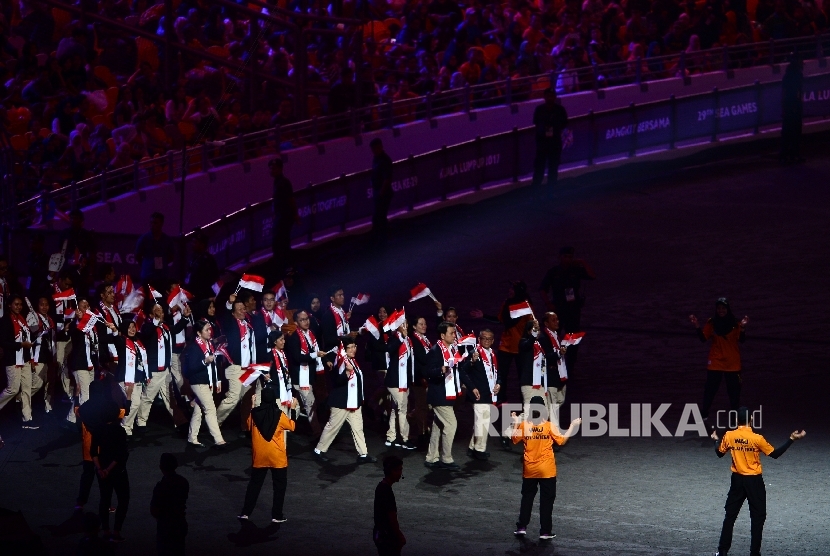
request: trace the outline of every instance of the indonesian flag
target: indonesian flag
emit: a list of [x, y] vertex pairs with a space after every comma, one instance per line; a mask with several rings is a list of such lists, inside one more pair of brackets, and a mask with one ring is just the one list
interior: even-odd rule
[[567, 346], [573, 345], [577, 345], [582, 339], [585, 335], [585, 332], [579, 332], [575, 333], [566, 333], [561, 343], [561, 344]]
[[141, 329], [146, 319], [146, 316], [141, 308], [139, 308], [133, 312], [134, 314], [133, 321], [138, 331]]
[[346, 362], [346, 352], [341, 342], [341, 344], [335, 349], [330, 351], [336, 351], [335, 360], [333, 367], [337, 370], [339, 374], [344, 373], [346, 368], [345, 364]]
[[363, 328], [373, 335], [376, 340], [380, 338], [381, 325], [379, 324], [377, 320], [374, 316], [370, 316], [364, 324], [362, 328]]
[[239, 282], [239, 288], [244, 288], [258, 292], [262, 292], [264, 287], [265, 281], [263, 277], [255, 275], [243, 274], [243, 275]]
[[423, 283], [420, 283], [411, 289], [411, 297], [409, 301], [412, 302], [417, 300], [428, 296], [434, 298], [429, 288]]
[[528, 301], [525, 301], [518, 304], [512, 305], [509, 306], [510, 318], [513, 319], [517, 319], [525, 315], [529, 315], [533, 316], [533, 312], [531, 307]]
[[370, 298], [369, 294], [362, 293], [358, 293], [356, 297], [351, 297], [351, 305], [357, 306], [365, 304], [369, 302]]
[[73, 288], [72, 288], [53, 294], [52, 297], [53, 301], [58, 302], [65, 302], [72, 301], [76, 300], [76, 295]]
[[87, 310], [82, 317], [78, 320], [78, 326], [84, 333], [88, 333], [92, 331], [97, 321], [101, 319], [90, 310]]
[[123, 313], [135, 312], [135, 310], [140, 308], [143, 304], [144, 300], [144, 296], [140, 290], [134, 290], [125, 297], [121, 305], [120, 311]]
[[171, 291], [168, 296], [167, 301], [168, 306], [172, 308], [176, 306], [180, 306], [183, 309], [186, 304], [194, 298], [193, 294], [188, 292], [179, 286], [177, 284]]
[[384, 321], [383, 328], [386, 331], [392, 331], [396, 330], [402, 326], [406, 319], [406, 315], [403, 309], [399, 311], [395, 311]]
[[288, 297], [286, 288], [283, 281], [279, 281], [275, 286], [273, 286], [272, 290], [275, 295], [277, 301]]
[[232, 359], [227, 349], [227, 341], [225, 336], [221, 336], [212, 340], [215, 353], [224, 357], [229, 362], [227, 363], [232, 363]]
[[266, 364], [255, 364], [247, 368], [239, 378], [240, 382], [245, 386], [249, 386], [255, 382], [257, 378], [262, 375], [263, 372], [269, 372], [270, 366]]
[[471, 333], [459, 338], [457, 342], [459, 346], [473, 346], [473, 347], [477, 345], [477, 343], [475, 335]]
[[151, 286], [147, 284], [147, 292], [154, 300], [163, 298], [162, 294], [160, 293]]
[[214, 295], [218, 295], [224, 283], [222, 280], [218, 280], [218, 281], [214, 283], [211, 287], [211, 288], [214, 293]]
[[116, 301], [121, 302], [130, 294], [134, 291], [134, 286], [131, 277], [128, 275], [121, 275], [115, 286]]

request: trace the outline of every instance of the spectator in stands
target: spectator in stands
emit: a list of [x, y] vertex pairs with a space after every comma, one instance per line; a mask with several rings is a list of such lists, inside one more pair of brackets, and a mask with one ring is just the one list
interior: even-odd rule
[[168, 266], [172, 264], [175, 253], [175, 241], [163, 232], [164, 215], [158, 212], [151, 214], [151, 225], [150, 230], [138, 239], [135, 252], [137, 261], [140, 266], [140, 279], [142, 283], [150, 283], [157, 291], [165, 291], [168, 277]]
[[557, 101], [556, 91], [549, 87], [544, 93], [544, 102], [535, 108], [533, 120], [535, 128], [536, 152], [534, 163], [533, 185], [541, 185], [545, 174], [546, 165], [548, 172], [548, 185], [553, 186], [558, 178], [558, 170], [561, 158], [562, 144], [561, 135], [568, 122], [567, 112]]
[[273, 189], [274, 222], [272, 230], [272, 250], [275, 263], [280, 275], [283, 270], [291, 265], [291, 230], [294, 224], [299, 223], [299, 215], [294, 197], [293, 186], [283, 173], [283, 162], [281, 158], [273, 158], [269, 163], [270, 173], [274, 180]]

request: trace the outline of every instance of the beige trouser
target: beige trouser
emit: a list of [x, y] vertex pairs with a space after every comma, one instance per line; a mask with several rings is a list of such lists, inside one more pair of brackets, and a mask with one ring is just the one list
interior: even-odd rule
[[56, 349], [56, 362], [61, 379], [61, 383], [66, 394], [71, 399], [74, 394], [71, 387], [70, 374], [67, 364], [67, 358], [72, 347], [71, 340], [67, 341], [58, 341]]
[[559, 419], [561, 406], [564, 404], [567, 385], [563, 385], [561, 389], [553, 387], [548, 387], [548, 396], [551, 414], [550, 419], [557, 427], [561, 429], [561, 425]]
[[227, 418], [239, 403], [242, 398], [249, 390], [251, 386], [244, 386], [239, 378], [243, 373], [242, 367], [238, 365], [230, 365], [225, 370], [225, 377], [228, 382], [228, 390], [216, 410], [218, 424], [221, 425]]
[[170, 403], [170, 382], [172, 379], [168, 370], [153, 372], [150, 381], [147, 383], [141, 396], [136, 422], [136, 426], [146, 426], [147, 420], [153, 403], [157, 395], [161, 394], [163, 402], [168, 412], [172, 417], [173, 413]]
[[[76, 390], [79, 400], [79, 405], [83, 405], [89, 398], [89, 387], [94, 379], [94, 370], [79, 370], [72, 373], [74, 377], [76, 385]], [[76, 423], [76, 418], [73, 405], [70, 409], [67, 420], [72, 423]]]
[[402, 392], [397, 388], [388, 388], [394, 406], [390, 409], [389, 424], [389, 428], [386, 436], [386, 440], [391, 442], [395, 440], [399, 429], [401, 440], [405, 442], [409, 439], [409, 424], [407, 419], [408, 407], [408, 401], [409, 391]]
[[441, 461], [445, 463], [453, 463], [452, 450], [452, 446], [457, 427], [457, 422], [453, 406], [431, 406], [435, 417], [430, 438], [426, 459], [426, 463], [434, 463], [438, 461], [439, 457], [439, 438], [440, 440], [440, 453]]
[[[51, 396], [49, 391], [48, 372], [47, 364], [39, 363], [36, 367], [37, 376], [43, 388], [44, 392], [45, 409], [46, 413], [50, 413], [52, 409], [51, 402]], [[32, 395], [33, 397], [37, 389], [37, 388], [33, 388]], [[34, 376], [33, 378], [33, 384], [34, 382]]]
[[[127, 435], [132, 435], [132, 430], [139, 410], [144, 387], [143, 383], [138, 382], [133, 385], [132, 393], [129, 399], [130, 403], [130, 410], [122, 419], [122, 427], [124, 428]], [[126, 383], [122, 382], [118, 384], [126, 397], [127, 393]]]
[[20, 393], [20, 400], [22, 404], [23, 421], [32, 421], [31, 396], [43, 385], [39, 372], [42, 368], [44, 364], [35, 364], [33, 369], [32, 364], [27, 364], [20, 366], [6, 366], [7, 385], [0, 395], [0, 410]]
[[295, 385], [294, 389], [305, 412], [308, 418], [313, 434], [318, 434], [321, 429], [317, 416], [316, 407], [316, 401], [313, 392], [311, 388], [304, 390]]
[[351, 410], [332, 407], [330, 417], [324, 428], [319, 442], [316, 449], [322, 452], [326, 452], [342, 427], [347, 421], [350, 427], [355, 447], [359, 456], [368, 454], [363, 430], [362, 409]]
[[474, 424], [473, 435], [469, 445], [469, 449], [481, 452], [486, 452], [488, 437], [492, 405], [483, 403], [473, 403], [474, 417]]
[[213, 397], [213, 388], [208, 384], [190, 384], [195, 397], [195, 402], [189, 428], [188, 441], [192, 443], [198, 443], [198, 436], [200, 429], [203, 415], [211, 435], [216, 443], [220, 444], [224, 442], [219, 426], [217, 418], [217, 413]]

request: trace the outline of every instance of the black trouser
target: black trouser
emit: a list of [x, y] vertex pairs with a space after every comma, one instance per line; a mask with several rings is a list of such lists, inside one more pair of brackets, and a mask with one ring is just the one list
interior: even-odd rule
[[291, 231], [293, 222], [284, 222], [279, 220], [275, 221], [272, 236], [272, 251], [274, 263], [281, 266], [274, 267], [281, 272], [284, 268], [290, 266], [291, 248]]
[[741, 379], [740, 372], [732, 371], [721, 371], [707, 370], [707, 378], [704, 389], [704, 397], [701, 412], [703, 418], [708, 418], [711, 407], [715, 397], [719, 389], [721, 381], [725, 378], [726, 382], [727, 392], [730, 402], [730, 409], [735, 410], [739, 409], [740, 403]]
[[508, 392], [507, 392], [510, 374], [512, 365], [516, 362], [517, 374], [518, 377], [518, 365], [517, 361], [518, 355], [513, 353], [507, 352], [502, 350], [498, 350], [497, 355], [497, 360], [500, 377], [502, 381], [498, 397], [499, 403], [508, 401]]
[[533, 505], [537, 491], [537, 486], [540, 491], [540, 519], [541, 533], [552, 533], [552, 512], [556, 494], [556, 477], [539, 479], [531, 478], [523, 478], [522, 487], [522, 495], [519, 519], [516, 526], [526, 528], [530, 520]]
[[185, 556], [185, 541], [188, 529], [187, 523], [184, 519], [173, 522], [165, 522], [159, 521], [157, 528], [157, 549], [160, 556]]
[[373, 539], [379, 556], [400, 556], [402, 549], [398, 542], [397, 536], [390, 532], [382, 533], [374, 529], [373, 534]]
[[250, 515], [254, 509], [268, 471], [270, 469], [272, 477], [273, 489], [272, 518], [277, 519], [283, 518], [283, 507], [287, 483], [287, 466], [286, 468], [252, 468], [251, 479], [247, 488], [244, 505], [241, 513], [244, 515]]
[[84, 460], [82, 464], [82, 474], [80, 482], [80, 487], [76, 505], [81, 506], [85, 505], [87, 503], [94, 479], [96, 475], [94, 463], [91, 461]]
[[734, 472], [731, 477], [731, 484], [725, 505], [725, 514], [718, 548], [720, 555], [725, 556], [731, 547], [734, 524], [745, 500], [748, 500], [751, 522], [751, 533], [750, 556], [760, 556], [763, 528], [766, 516], [766, 499], [765, 486], [762, 475], [741, 475]]
[[533, 185], [540, 185], [544, 177], [546, 166], [548, 173], [548, 184], [552, 185], [556, 183], [558, 179], [558, 171], [560, 163], [562, 146], [560, 142], [551, 143], [543, 142], [537, 142], [536, 153], [534, 161]]
[[129, 505], [130, 495], [130, 489], [127, 471], [118, 465], [105, 479], [99, 478], [98, 482], [100, 491], [99, 514], [102, 531], [109, 531], [109, 509], [111, 506], [113, 491], [116, 494], [118, 501], [115, 514], [114, 523], [114, 531], [121, 531]]
[[372, 233], [376, 240], [384, 240], [387, 238], [388, 226], [388, 213], [392, 199], [392, 195], [380, 195], [375, 197], [374, 210], [372, 220]]

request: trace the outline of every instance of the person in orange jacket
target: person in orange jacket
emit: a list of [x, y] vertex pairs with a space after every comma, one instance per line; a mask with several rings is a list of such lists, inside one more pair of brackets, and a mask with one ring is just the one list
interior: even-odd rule
[[[690, 321], [696, 328], [699, 339], [703, 342], [712, 340], [707, 366], [707, 378], [704, 389], [704, 397], [700, 413], [708, 425], [709, 412], [722, 380], [725, 379], [731, 410], [736, 411], [740, 405], [741, 377], [741, 364], [739, 344], [745, 342], [745, 329], [748, 322], [747, 315], [741, 321], [733, 315], [727, 298], [721, 297], [716, 302], [716, 314], [701, 327], [696, 315], [690, 315]], [[714, 428], [709, 426], [710, 432]]]
[[[514, 444], [524, 442], [522, 495], [519, 518], [514, 533], [517, 537], [524, 537], [531, 515], [534, 500], [538, 489], [541, 493], [540, 504], [540, 540], [549, 540], [555, 538], [552, 528], [552, 512], [556, 494], [557, 473], [553, 449], [553, 444], [564, 445], [576, 431], [581, 423], [581, 417], [572, 421], [569, 428], [563, 435], [559, 429], [549, 421], [547, 407], [544, 399], [540, 396], [534, 396], [530, 401], [529, 410], [525, 412], [525, 419], [521, 421], [519, 415], [513, 412], [513, 425], [512, 440]], [[534, 413], [538, 413], [541, 418], [533, 418]]]
[[243, 509], [237, 517], [241, 520], [248, 520], [255, 506], [268, 471], [270, 468], [273, 484], [272, 523], [282, 523], [286, 521], [283, 511], [284, 500], [287, 483], [287, 474], [286, 431], [294, 431], [298, 405], [295, 398], [289, 417], [280, 410], [275, 391], [266, 387], [261, 393], [261, 403], [259, 407], [254, 408], [248, 418], [248, 425], [251, 431], [252, 449], [252, 473], [250, 482], [247, 488]]

